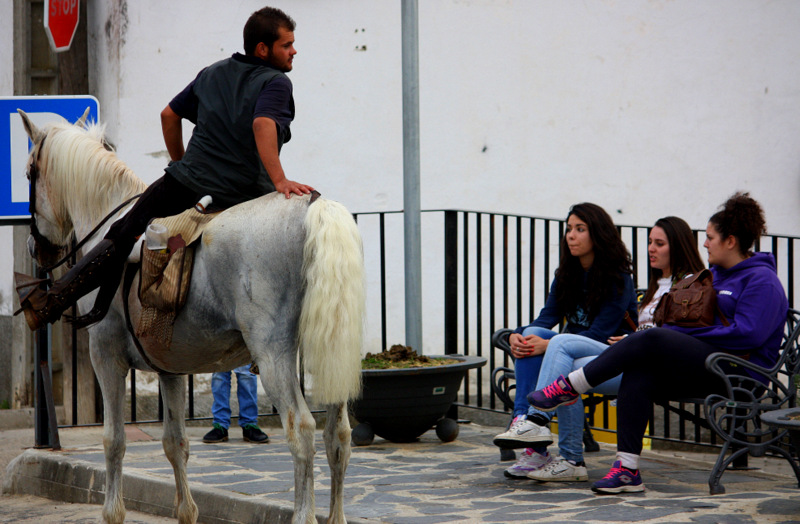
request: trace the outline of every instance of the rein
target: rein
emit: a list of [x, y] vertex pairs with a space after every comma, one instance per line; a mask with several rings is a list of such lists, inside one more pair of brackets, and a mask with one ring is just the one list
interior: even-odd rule
[[[54, 244], [41, 234], [36, 224], [36, 210], [35, 206], [36, 198], [36, 185], [39, 175], [38, 162], [47, 134], [39, 144], [36, 158], [33, 161], [29, 171], [30, 188], [29, 199], [29, 213], [31, 216], [31, 224], [30, 229], [31, 235], [36, 243], [46, 250], [61, 250], [64, 246], [58, 246]], [[56, 268], [68, 261], [85, 243], [97, 233], [100, 229], [112, 216], [134, 200], [140, 197], [140, 193], [128, 199], [119, 205], [104, 217], [90, 233], [79, 242], [63, 257], [57, 262], [41, 270], [49, 274]]]

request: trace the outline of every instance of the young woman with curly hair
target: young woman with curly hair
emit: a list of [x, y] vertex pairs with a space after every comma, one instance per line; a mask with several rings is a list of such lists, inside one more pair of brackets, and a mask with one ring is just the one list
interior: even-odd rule
[[707, 250], [719, 310], [725, 318], [717, 318], [712, 326], [691, 328], [668, 325], [636, 333], [613, 345], [584, 367], [529, 395], [528, 399], [538, 410], [549, 411], [576, 401], [580, 394], [622, 373], [617, 403], [618, 441], [616, 461], [607, 476], [593, 484], [592, 490], [599, 493], [641, 492], [645, 489], [638, 469], [644, 433], [656, 400], [706, 396], [715, 392], [724, 392], [724, 384], [705, 368], [705, 360], [713, 352], [724, 352], [747, 357], [755, 364], [769, 369], [777, 360], [788, 308], [785, 292], [777, 275], [772, 253], [755, 253], [750, 250], [766, 229], [762, 207], [746, 193], [736, 193], [709, 219], [704, 246]]
[[635, 324], [637, 317], [636, 300], [632, 278], [631, 258], [611, 218], [601, 207], [591, 203], [581, 203], [573, 206], [569, 211], [566, 230], [561, 242], [560, 262], [544, 308], [530, 325], [519, 327], [508, 337], [512, 355], [515, 359], [516, 395], [512, 423], [507, 431], [495, 437], [494, 444], [504, 448], [527, 447], [516, 464], [505, 471], [508, 477], [525, 477], [527, 472], [544, 466], [552, 460], [546, 447], [553, 442], [549, 430], [527, 421], [528, 403], [525, 396], [534, 389], [549, 341], [557, 333], [551, 329], [563, 320], [567, 323], [563, 331], [605, 343], [610, 336], [627, 334], [633, 330], [624, 319], [626, 311]]

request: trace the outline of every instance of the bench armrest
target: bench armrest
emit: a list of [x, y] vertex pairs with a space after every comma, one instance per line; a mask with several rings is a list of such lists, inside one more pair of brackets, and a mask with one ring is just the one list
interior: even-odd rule
[[[760, 423], [760, 413], [790, 407], [794, 402], [794, 392], [782, 382], [778, 368], [767, 369], [752, 363], [740, 357], [720, 352], [711, 354], [706, 360], [706, 368], [721, 379], [727, 389], [724, 393], [708, 395], [704, 402], [707, 421], [713, 430], [726, 441], [749, 449], [752, 456], [761, 456], [767, 448], [781, 438], [785, 433], [766, 426]], [[732, 365], [736, 366], [735, 371], [729, 371]], [[727, 373], [722, 367], [728, 368]]]
[[[779, 368], [768, 369], [755, 364], [738, 356], [721, 352], [717, 352], [708, 356], [705, 362], [706, 368], [721, 379], [726, 386], [728, 398], [735, 401], [737, 397], [741, 398], [743, 391], [748, 389], [752, 396], [752, 400], [762, 402], [769, 399], [777, 400], [781, 397], [791, 397], [795, 392], [782, 382]], [[730, 371], [731, 366], [736, 368], [735, 372]]]
[[491, 339], [492, 346], [502, 350], [513, 359], [510, 346], [508, 340], [510, 334], [513, 333], [513, 330], [506, 328], [495, 331], [492, 336]]

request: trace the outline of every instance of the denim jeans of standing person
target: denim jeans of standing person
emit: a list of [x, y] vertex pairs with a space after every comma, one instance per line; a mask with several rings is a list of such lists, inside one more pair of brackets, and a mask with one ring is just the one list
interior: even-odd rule
[[[593, 360], [610, 346], [584, 336], [571, 334], [560, 334], [550, 340], [538, 374], [538, 381], [534, 390], [542, 389], [551, 384], [561, 375], [567, 376], [571, 372], [584, 366]], [[557, 412], [559, 452], [563, 458], [576, 462], [583, 461], [583, 434], [585, 414], [583, 402], [580, 398], [575, 404], [558, 407]], [[614, 395], [618, 393], [622, 375], [618, 375], [592, 389], [591, 393]], [[527, 415], [541, 414], [549, 419], [554, 414], [543, 412], [529, 405]]]
[[[537, 382], [544, 357], [543, 355], [538, 355], [515, 360], [515, 373], [516, 383], [515, 400], [513, 417], [526, 414], [529, 410], [530, 406], [526, 398], [529, 393], [533, 392], [536, 388]], [[550, 339], [558, 334], [551, 330], [539, 327], [529, 327], [522, 331], [522, 337], [531, 335], [535, 335], [543, 339]]]
[[229, 429], [231, 418], [230, 397], [232, 372], [236, 374], [237, 384], [237, 394], [239, 406], [239, 426], [243, 428], [249, 424], [256, 424], [258, 415], [257, 394], [257, 385], [258, 377], [249, 371], [250, 365], [245, 365], [230, 371], [212, 373], [212, 384], [213, 402], [212, 406], [213, 422]]

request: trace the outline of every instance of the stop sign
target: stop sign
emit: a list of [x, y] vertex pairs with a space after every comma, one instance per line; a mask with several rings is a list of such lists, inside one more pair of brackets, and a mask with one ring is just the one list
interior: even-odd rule
[[51, 46], [55, 52], [67, 51], [70, 46], [78, 25], [79, 17], [79, 0], [45, 0], [44, 11], [44, 27], [48, 37]]

